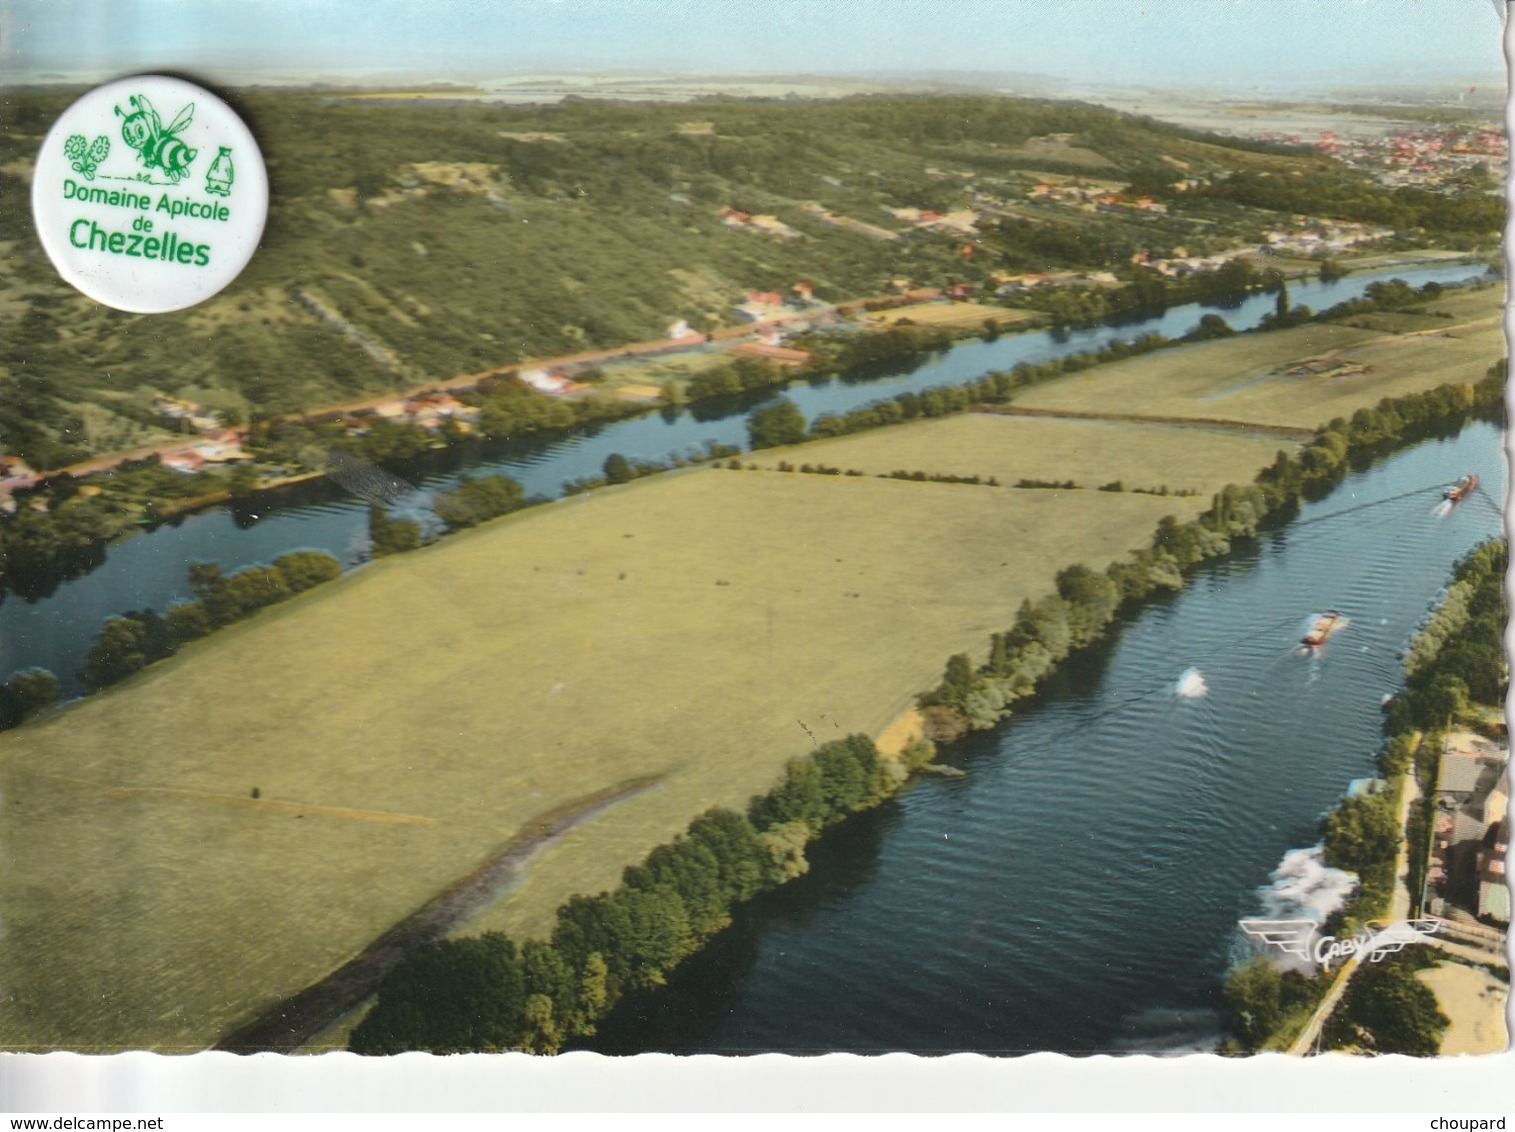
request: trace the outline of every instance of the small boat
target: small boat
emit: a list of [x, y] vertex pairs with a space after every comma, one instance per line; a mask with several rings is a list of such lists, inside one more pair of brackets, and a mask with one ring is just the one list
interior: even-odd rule
[[1444, 490], [1442, 494], [1443, 499], [1454, 504], [1460, 502], [1473, 493], [1479, 486], [1479, 480], [1476, 475], [1470, 473], [1459, 480], [1457, 484]]
[[1329, 638], [1346, 625], [1346, 619], [1340, 612], [1331, 610], [1313, 619], [1306, 633], [1301, 639], [1301, 644], [1306, 650], [1319, 649]]

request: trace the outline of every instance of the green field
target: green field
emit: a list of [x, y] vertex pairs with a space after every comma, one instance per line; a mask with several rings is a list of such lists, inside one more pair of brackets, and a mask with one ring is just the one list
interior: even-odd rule
[[[510, 841], [532, 818], [634, 777], [661, 775], [662, 784], [597, 815], [539, 853], [520, 883], [466, 927], [541, 935], [566, 896], [614, 886], [623, 869], [711, 804], [741, 805], [812, 744], [860, 730], [876, 736], [938, 678], [947, 655], [980, 652], [1024, 600], [1050, 591], [1053, 571], [1077, 561], [1098, 567], [1147, 542], [1161, 516], [1192, 516], [1225, 481], [1244, 481], [1287, 442], [1187, 426], [964, 415], [748, 456], [760, 469], [693, 468], [533, 509], [370, 567], [231, 628], [87, 701], [0, 738], [0, 988], [0, 1047], [200, 1049], [331, 970]], [[1170, 350], [1071, 376], [1025, 393], [1021, 403], [1056, 409], [1217, 418], [1306, 426], [1407, 389], [1478, 378], [1502, 350], [1497, 328], [1448, 321], [1443, 336], [1399, 337], [1323, 326]], [[1281, 379], [1278, 369], [1335, 349], [1374, 368], [1361, 379]], [[879, 479], [893, 469], [997, 477], [1002, 487]], [[1091, 490], [1114, 480], [1200, 491], [1184, 499]], [[777, 472], [779, 460], [860, 469], [862, 477]], [[1493, 292], [1443, 301], [1467, 319], [1491, 312]], [[1008, 486], [1021, 477], [1079, 481], [1085, 490], [1023, 490]]]
[[775, 469], [780, 462], [819, 464], [878, 475], [917, 470], [963, 476], [993, 477], [1007, 489], [1022, 479], [1075, 482], [1080, 488], [1091, 489], [1120, 480], [1127, 489], [1161, 487], [1202, 491], [1206, 499], [1227, 483], [1247, 481], [1282, 448], [1293, 447], [1290, 441], [1268, 436], [1253, 438], [1209, 432], [1197, 427], [1165, 426], [1131, 422], [1023, 418], [974, 413], [932, 421], [923, 421], [789, 449], [766, 449], [745, 459], [763, 469]]
[[[1428, 309], [1448, 311], [1454, 318], [1424, 320], [1428, 329], [1406, 336], [1331, 324], [1310, 325], [1292, 330], [1220, 340], [1177, 351], [1161, 351], [1077, 374], [1018, 394], [1014, 403], [1030, 408], [1160, 416], [1197, 417], [1309, 428], [1383, 399], [1449, 382], [1476, 382], [1484, 377], [1489, 366], [1504, 355], [1499, 289], [1489, 289], [1437, 299]], [[1302, 361], [1325, 357], [1369, 367], [1361, 376], [1290, 377], [1285, 371]]]
[[[978, 648], [1065, 563], [1102, 564], [1145, 542], [1162, 514], [1197, 511], [1206, 501], [701, 469], [575, 498], [377, 565], [214, 637], [127, 683], [0, 740], [4, 933], [0, 977], [13, 1005], [0, 1021], [0, 1046], [197, 1048], [328, 971], [502, 845], [530, 818], [617, 780], [666, 773], [664, 785], [603, 813], [541, 854], [523, 884], [474, 925], [540, 933], [566, 896], [615, 884], [622, 869], [710, 804], [742, 805], [817, 739], [884, 729], [937, 674], [947, 654]], [[923, 428], [903, 446], [919, 464], [936, 444]]]

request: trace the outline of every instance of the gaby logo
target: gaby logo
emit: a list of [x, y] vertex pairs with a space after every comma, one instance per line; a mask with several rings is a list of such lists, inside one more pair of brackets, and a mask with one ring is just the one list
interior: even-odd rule
[[1333, 963], [1355, 956], [1369, 962], [1377, 962], [1413, 943], [1423, 942], [1441, 931], [1444, 922], [1440, 919], [1427, 917], [1413, 920], [1399, 921], [1380, 927], [1370, 921], [1369, 929], [1349, 938], [1319, 935], [1319, 923], [1312, 920], [1241, 920], [1240, 925], [1245, 932], [1265, 945], [1317, 964], [1329, 972]]

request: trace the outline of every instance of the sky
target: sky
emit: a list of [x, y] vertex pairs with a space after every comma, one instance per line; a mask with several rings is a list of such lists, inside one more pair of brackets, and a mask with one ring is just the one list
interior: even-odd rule
[[218, 72], [301, 73], [318, 77], [403, 72], [426, 78], [571, 68], [597, 70], [644, 68], [708, 73], [853, 74], [916, 71], [990, 71], [1049, 75], [1076, 83], [1309, 85], [1472, 78], [1496, 81], [1503, 72], [1498, 0], [0, 0], [0, 56], [13, 79], [22, 81], [52, 71], [93, 80], [150, 70], [170, 70], [215, 79]]

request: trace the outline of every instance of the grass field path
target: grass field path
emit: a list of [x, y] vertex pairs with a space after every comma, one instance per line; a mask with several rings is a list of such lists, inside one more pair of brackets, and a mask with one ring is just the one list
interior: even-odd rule
[[601, 790], [535, 818], [495, 856], [373, 942], [361, 954], [320, 981], [269, 1010], [252, 1023], [227, 1036], [214, 1048], [239, 1053], [295, 1051], [377, 990], [383, 979], [407, 954], [428, 943], [442, 939], [503, 893], [537, 851], [615, 803], [655, 787], [661, 779], [651, 776]]

